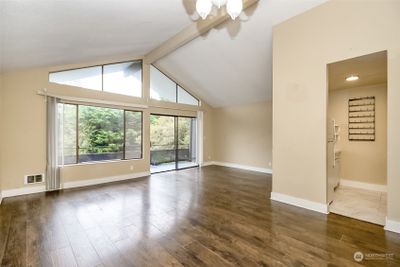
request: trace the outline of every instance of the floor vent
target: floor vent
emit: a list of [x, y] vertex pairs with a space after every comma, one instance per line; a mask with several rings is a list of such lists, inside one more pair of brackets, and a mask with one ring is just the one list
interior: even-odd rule
[[32, 184], [43, 183], [44, 181], [44, 174], [36, 174], [32, 175], [26, 175], [25, 178], [25, 184]]

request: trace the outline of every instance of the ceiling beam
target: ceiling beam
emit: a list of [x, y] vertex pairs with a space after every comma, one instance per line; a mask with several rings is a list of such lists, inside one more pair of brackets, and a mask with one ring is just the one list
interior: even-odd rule
[[[229, 14], [224, 11], [223, 13], [216, 16], [210, 17], [205, 20], [200, 19], [172, 37], [150, 52], [144, 56], [144, 63], [150, 64], [158, 60], [172, 52], [182, 46], [194, 39], [204, 34], [213, 28], [230, 18]], [[245, 10], [259, 1], [260, 0], [243, 0], [243, 10]]]

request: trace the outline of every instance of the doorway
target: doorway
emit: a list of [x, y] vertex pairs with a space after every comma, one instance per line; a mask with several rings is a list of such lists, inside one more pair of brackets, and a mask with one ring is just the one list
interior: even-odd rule
[[189, 117], [168, 115], [150, 114], [150, 167], [151, 173], [155, 173], [194, 167], [198, 167], [197, 158], [197, 119], [194, 117]]
[[387, 204], [387, 78], [387, 52], [383, 51], [334, 63], [328, 65], [328, 85], [327, 150], [327, 179], [328, 188], [327, 195], [330, 212], [357, 219], [381, 225], [385, 224]]

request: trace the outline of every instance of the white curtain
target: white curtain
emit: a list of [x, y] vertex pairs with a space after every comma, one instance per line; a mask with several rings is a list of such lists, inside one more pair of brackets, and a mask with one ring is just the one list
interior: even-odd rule
[[47, 104], [47, 156], [46, 179], [46, 190], [56, 190], [60, 189], [60, 173], [58, 161], [58, 122], [57, 118], [58, 108], [58, 99], [54, 97], [47, 96], [46, 100]]

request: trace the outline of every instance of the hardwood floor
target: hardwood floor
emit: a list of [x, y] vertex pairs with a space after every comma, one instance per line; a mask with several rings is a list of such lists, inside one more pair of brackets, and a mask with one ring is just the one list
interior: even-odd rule
[[400, 235], [384, 231], [382, 227], [333, 214], [325, 215], [268, 200], [271, 189], [271, 177], [264, 174], [214, 166], [157, 174], [150, 177], [123, 182], [51, 193], [44, 193], [5, 199], [0, 208], [0, 257], [2, 266], [286, 266], [351, 266], [359, 264], [352, 257], [357, 250], [363, 252], [370, 259], [364, 260], [360, 264], [371, 266], [400, 266]]

